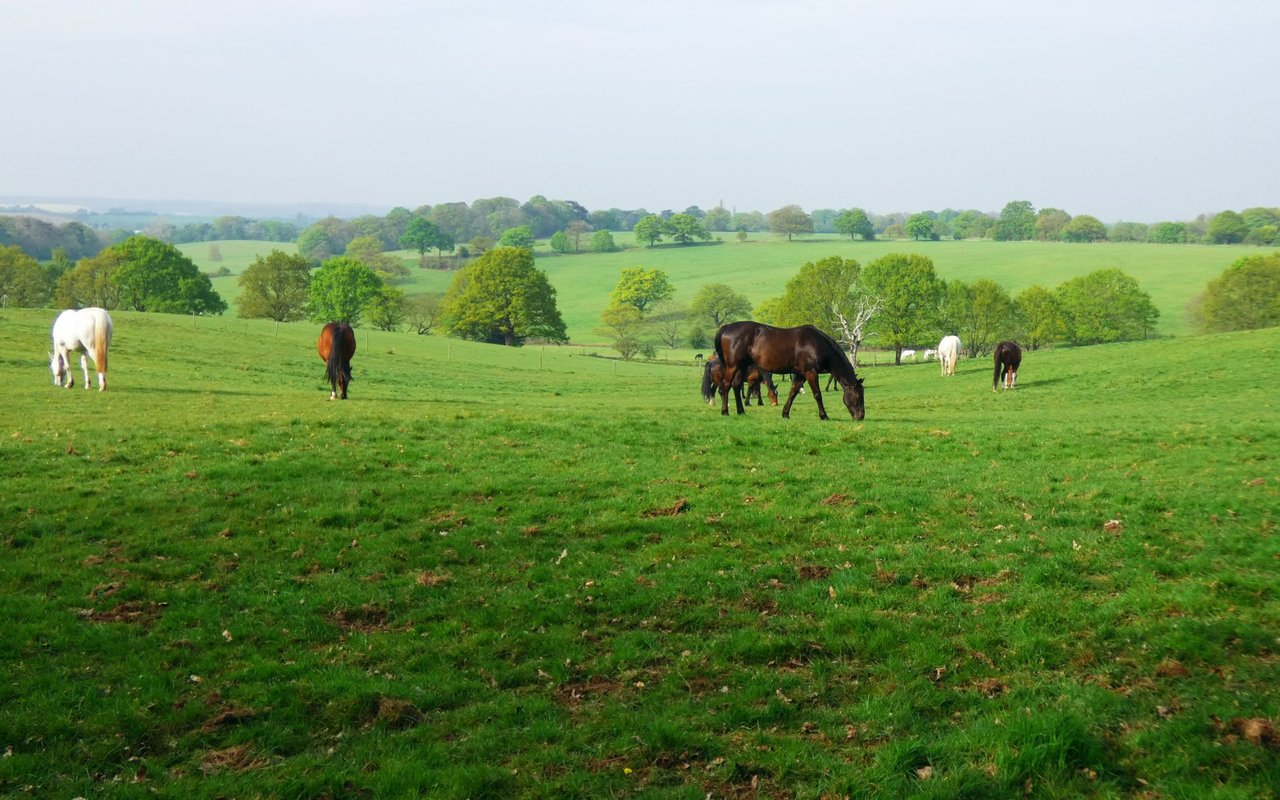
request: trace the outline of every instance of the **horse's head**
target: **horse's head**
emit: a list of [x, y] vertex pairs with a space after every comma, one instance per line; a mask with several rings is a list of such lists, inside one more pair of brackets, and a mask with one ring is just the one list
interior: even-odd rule
[[855, 377], [853, 381], [844, 385], [843, 390], [843, 401], [855, 421], [862, 421], [865, 417], [865, 396], [863, 379]]
[[67, 368], [66, 361], [61, 353], [50, 353], [50, 368], [53, 375], [53, 384], [60, 387], [64, 385], [67, 372]]

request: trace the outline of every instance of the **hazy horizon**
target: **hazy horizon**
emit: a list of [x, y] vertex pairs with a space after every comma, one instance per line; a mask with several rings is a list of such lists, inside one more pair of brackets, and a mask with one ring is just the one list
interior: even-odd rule
[[950, 208], [996, 212], [1013, 199], [1114, 221], [1186, 220], [1225, 209], [1280, 205], [1280, 160], [1275, 156], [1280, 110], [1266, 92], [1280, 60], [1273, 40], [1280, 4], [1232, 0], [1210, 7], [1187, 1], [1079, 2], [1066, 9], [994, 0], [957, 5], [921, 1], [904, 10], [820, 0], [792, 3], [657, 0], [637, 7], [558, 1], [535, 8], [493, 0], [286, 4], [230, 0], [215, 9], [186, 0], [133, 0], [123, 3], [55, 0], [11, 8], [0, 32], [0, 65], [10, 77], [8, 125], [0, 127], [0, 195], [190, 201], [247, 205], [359, 205], [382, 208], [541, 195], [597, 208], [680, 210], [692, 205], [766, 212], [791, 203], [812, 209], [860, 207], [881, 214]]

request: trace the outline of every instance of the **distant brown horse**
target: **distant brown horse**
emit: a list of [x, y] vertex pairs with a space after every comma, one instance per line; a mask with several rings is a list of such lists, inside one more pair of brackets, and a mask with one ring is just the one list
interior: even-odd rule
[[[754, 395], [758, 405], [764, 405], [761, 393], [762, 383], [767, 390], [771, 405], [778, 406], [777, 387], [772, 378], [772, 373], [766, 372], [752, 363], [744, 377], [748, 387], [743, 405], [750, 405], [751, 399]], [[709, 403], [713, 402], [716, 390], [723, 374], [723, 364], [716, 355], [705, 361], [702, 385], [702, 397]]]
[[330, 322], [323, 327], [317, 345], [319, 356], [326, 364], [326, 376], [332, 387], [330, 399], [334, 399], [340, 395], [341, 400], [347, 399], [347, 388], [352, 379], [350, 362], [356, 350], [356, 338], [352, 327], [346, 322]]
[[729, 323], [718, 330], [715, 337], [715, 352], [725, 366], [720, 383], [723, 415], [728, 415], [728, 391], [733, 388], [738, 414], [745, 413], [741, 397], [741, 373], [745, 373], [753, 363], [768, 372], [792, 374], [792, 387], [781, 416], [788, 418], [792, 403], [806, 380], [817, 404], [820, 419], [828, 419], [822, 399], [817, 375], [829, 372], [843, 388], [843, 400], [855, 422], [865, 418], [865, 397], [863, 380], [857, 377], [854, 367], [838, 344], [829, 336], [813, 326], [806, 325], [792, 328], [779, 328], [751, 321]]
[[1014, 341], [1002, 341], [995, 347], [994, 356], [993, 393], [1004, 378], [1004, 389], [1015, 389], [1017, 373], [1021, 361], [1022, 353], [1020, 348]]

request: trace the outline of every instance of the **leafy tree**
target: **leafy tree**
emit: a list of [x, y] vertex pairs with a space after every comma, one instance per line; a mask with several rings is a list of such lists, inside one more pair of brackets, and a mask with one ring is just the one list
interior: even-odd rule
[[490, 236], [482, 234], [474, 237], [468, 244], [472, 255], [481, 255], [496, 246], [496, 240]]
[[1277, 243], [1278, 235], [1280, 232], [1280, 226], [1269, 224], [1250, 229], [1244, 238], [1244, 243], [1259, 246], [1265, 246]]
[[346, 246], [357, 234], [350, 223], [331, 216], [317, 221], [301, 233], [298, 240], [298, 252], [306, 256], [314, 262], [318, 263], [344, 251]]
[[835, 232], [855, 238], [860, 236], [864, 241], [872, 241], [875, 237], [875, 230], [869, 218], [864, 210], [859, 208], [853, 208], [840, 213], [833, 221], [833, 228]]
[[1229, 210], [1221, 212], [1213, 217], [1209, 223], [1207, 235], [1211, 242], [1221, 244], [1230, 244], [1242, 242], [1248, 232], [1248, 227], [1242, 215]]
[[592, 231], [592, 227], [587, 221], [579, 219], [575, 219], [568, 224], [565, 229], [565, 233], [572, 246], [572, 250], [576, 253], [581, 251], [582, 236]]
[[876, 319], [876, 340], [895, 349], [895, 362], [900, 362], [901, 351], [904, 347], [932, 340], [938, 331], [940, 298], [944, 287], [937, 277], [931, 260], [923, 255], [890, 253], [868, 264], [862, 270], [861, 279], [868, 292], [879, 300], [880, 306]]
[[420, 258], [424, 258], [427, 250], [432, 249], [452, 249], [453, 243], [435, 222], [420, 216], [415, 216], [407, 222], [404, 233], [399, 238], [398, 242], [399, 246], [417, 250]]
[[1036, 232], [1036, 215], [1032, 204], [1027, 201], [1012, 201], [1004, 207], [993, 227], [992, 236], [997, 241], [1023, 241], [1035, 238]]
[[1095, 217], [1088, 215], [1079, 215], [1070, 219], [1063, 228], [1060, 234], [1061, 239], [1068, 242], [1093, 242], [1104, 241], [1108, 239], [1106, 226]]
[[764, 215], [757, 211], [735, 212], [732, 218], [731, 229], [738, 231], [762, 231], [768, 229]]
[[354, 238], [347, 246], [343, 255], [359, 261], [369, 267], [386, 283], [399, 278], [407, 278], [410, 273], [399, 258], [383, 253], [381, 240], [378, 236], [364, 235]]
[[1036, 238], [1041, 241], [1061, 241], [1063, 230], [1072, 219], [1071, 215], [1061, 209], [1051, 208], [1043, 208], [1037, 213], [1035, 224]]
[[124, 256], [116, 250], [107, 249], [90, 258], [81, 259], [74, 268], [62, 274], [57, 282], [54, 293], [55, 304], [65, 308], [78, 308], [92, 306], [113, 310], [120, 305], [120, 293], [114, 278]]
[[237, 315], [242, 318], [268, 318], [280, 322], [305, 319], [311, 280], [311, 263], [305, 256], [288, 254], [276, 249], [266, 256], [259, 256], [240, 276], [238, 281], [241, 291], [237, 299]]
[[44, 305], [49, 295], [49, 286], [37, 260], [26, 254], [18, 245], [0, 245], [0, 307], [38, 307]]
[[552, 250], [564, 254], [570, 253], [572, 245], [568, 236], [564, 231], [558, 231], [550, 237], [549, 244]]
[[1142, 242], [1147, 240], [1149, 228], [1145, 223], [1123, 222], [1113, 224], [1106, 234], [1106, 239], [1115, 242]]
[[695, 239], [704, 241], [710, 239], [711, 235], [699, 220], [693, 215], [686, 213], [673, 214], [666, 222], [666, 228], [673, 239], [681, 244], [689, 244]]
[[666, 273], [657, 269], [647, 270], [641, 267], [622, 269], [620, 278], [609, 296], [612, 305], [632, 305], [643, 315], [647, 308], [671, 296], [674, 290]]
[[445, 295], [442, 311], [449, 332], [462, 338], [517, 346], [532, 336], [558, 342], [567, 341], [566, 329], [555, 302], [556, 293], [544, 272], [536, 268], [532, 251], [523, 247], [499, 247], [489, 251], [458, 272]]
[[1148, 294], [1142, 291], [1132, 277], [1117, 269], [1103, 269], [1069, 280], [1054, 290], [1067, 322], [1067, 339], [1074, 344], [1093, 344], [1142, 339], [1152, 332], [1159, 315]]
[[645, 322], [642, 314], [634, 306], [627, 304], [612, 304], [603, 311], [601, 317], [601, 325], [598, 332], [611, 340], [613, 348], [618, 351], [624, 360], [630, 360], [642, 352], [644, 345], [642, 338]]
[[612, 252], [617, 249], [611, 233], [607, 230], [598, 230], [593, 233], [590, 247], [593, 252]]
[[1169, 244], [1181, 244], [1190, 241], [1186, 225], [1178, 222], [1162, 222], [1148, 228], [1147, 240], [1152, 243]]
[[427, 293], [406, 298], [406, 319], [411, 329], [420, 335], [426, 335], [431, 333], [440, 320], [442, 308], [443, 293]]
[[1280, 326], [1280, 251], [1267, 255], [1253, 255], [1239, 259], [1220, 275], [1209, 283], [1199, 299], [1197, 315], [1201, 328], [1207, 332], [1246, 330]]
[[919, 213], [911, 216], [904, 225], [905, 232], [915, 240], [937, 240], [939, 237], [934, 228], [934, 220], [925, 214]]
[[1017, 325], [1016, 308], [1007, 291], [993, 280], [980, 279], [971, 284], [956, 280], [947, 282], [944, 296], [943, 321], [945, 329], [953, 331], [959, 336], [971, 357], [977, 357], [990, 352], [997, 341], [1014, 335]]
[[767, 215], [770, 232], [776, 235], [785, 235], [791, 242], [795, 234], [814, 233], [814, 227], [811, 219], [799, 205], [788, 205], [771, 212]]
[[378, 291], [371, 300], [368, 310], [369, 316], [369, 321], [376, 329], [391, 332], [396, 331], [407, 317], [407, 306], [405, 294], [401, 289], [384, 285]]
[[527, 225], [521, 225], [504, 230], [498, 241], [499, 246], [506, 248], [511, 247], [532, 250], [536, 241], [532, 229]]
[[666, 231], [666, 225], [659, 215], [650, 214], [638, 220], [633, 228], [633, 232], [637, 241], [645, 242], [648, 247], [652, 247], [661, 240]]
[[784, 326], [811, 324], [828, 333], [843, 344], [855, 360], [865, 335], [865, 328], [879, 310], [879, 298], [867, 291], [861, 279], [862, 269], [857, 261], [836, 256], [832, 256], [813, 262], [808, 262], [787, 282], [783, 296], [771, 304], [762, 304], [756, 313], [773, 324]]
[[1021, 326], [1020, 337], [1032, 351], [1045, 344], [1066, 338], [1066, 317], [1055, 294], [1041, 285], [1032, 285], [1023, 290], [1015, 299], [1015, 305]]
[[717, 232], [725, 232], [729, 230], [731, 225], [732, 217], [731, 213], [720, 204], [715, 207], [707, 211], [702, 223], [708, 231]]
[[214, 289], [208, 277], [202, 274], [191, 260], [172, 245], [143, 236], [134, 236], [107, 249], [118, 256], [118, 265], [112, 279], [120, 293], [122, 307], [129, 310], [175, 313], [207, 313], [220, 314], [226, 310], [226, 304]]
[[695, 316], [706, 320], [716, 329], [725, 324], [730, 322], [748, 319], [751, 313], [751, 305], [749, 300], [724, 283], [711, 283], [701, 287], [690, 302], [690, 310]]
[[986, 214], [975, 210], [966, 210], [958, 214], [949, 221], [955, 239], [960, 240], [972, 238], [985, 238], [994, 224], [994, 220]]
[[312, 320], [317, 322], [346, 321], [353, 326], [357, 325], [384, 285], [382, 280], [368, 266], [357, 260], [343, 255], [327, 259], [313, 274], [309, 291], [309, 309]]

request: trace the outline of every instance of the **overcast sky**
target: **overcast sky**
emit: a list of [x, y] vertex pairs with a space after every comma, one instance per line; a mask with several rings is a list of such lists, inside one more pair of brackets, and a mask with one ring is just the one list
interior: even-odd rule
[[807, 209], [861, 207], [876, 213], [969, 208], [997, 212], [1012, 199], [1097, 216], [1106, 222], [1184, 220], [1203, 212], [1280, 205], [1279, 3], [1274, 0], [1077, 0], [1055, 3], [1009, 0], [866, 2], [859, 0], [690, 0], [505, 2], [497, 0], [217, 0], [42, 0], [5, 3], [0, 20], [0, 194], [285, 203], [324, 202], [414, 206], [499, 196], [525, 200], [537, 194], [599, 208], [771, 210], [793, 202]]

